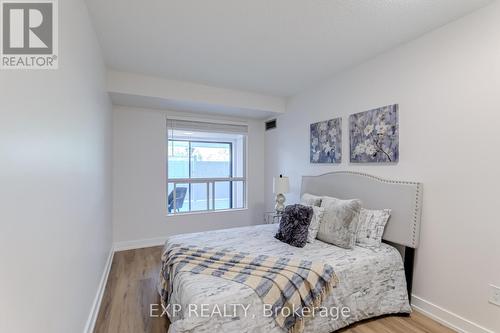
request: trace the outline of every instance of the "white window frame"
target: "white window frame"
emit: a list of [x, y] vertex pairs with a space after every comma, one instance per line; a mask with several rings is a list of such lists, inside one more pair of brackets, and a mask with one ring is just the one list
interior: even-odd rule
[[[167, 169], [166, 167], [167, 176], [165, 189], [166, 191], [166, 208], [167, 216], [174, 216], [192, 214], [199, 214], [219, 212], [230, 211], [243, 210], [247, 209], [248, 203], [248, 183], [247, 174], [248, 156], [247, 152], [248, 134], [239, 133], [243, 136], [242, 151], [242, 173], [243, 177], [221, 177], [199, 178], [176, 178], [170, 179], [168, 175], [169, 151], [170, 147], [169, 140], [177, 140], [173, 138], [168, 134], [169, 129], [168, 121], [172, 119], [167, 119]], [[202, 184], [206, 184], [207, 210], [201, 210], [182, 212], [177, 211], [176, 203], [177, 205], [176, 189], [178, 184]], [[218, 182], [228, 182], [232, 188], [234, 182], [241, 182], [243, 186], [243, 194], [242, 207], [222, 209], [215, 209], [215, 184]], [[173, 208], [171, 212], [168, 211], [169, 184], [173, 184], [172, 195], [173, 193]], [[207, 121], [194, 120], [190, 119], [187, 121], [199, 122], [216, 123], [219, 125], [224, 125], [224, 122], [220, 122], [212, 120]], [[186, 140], [194, 142], [201, 141], [209, 142], [211, 140], [193, 138]], [[214, 139], [213, 143], [224, 143], [225, 141], [218, 139]], [[233, 123], [229, 123], [229, 125], [242, 125], [247, 126], [247, 124]], [[231, 158], [233, 162], [236, 161], [233, 150]], [[235, 147], [235, 142], [232, 142], [232, 146]], [[204, 132], [210, 132], [208, 129]], [[212, 132], [210, 133], [220, 133], [218, 132]], [[210, 193], [212, 194], [210, 201]], [[232, 199], [233, 202], [237, 200]]]

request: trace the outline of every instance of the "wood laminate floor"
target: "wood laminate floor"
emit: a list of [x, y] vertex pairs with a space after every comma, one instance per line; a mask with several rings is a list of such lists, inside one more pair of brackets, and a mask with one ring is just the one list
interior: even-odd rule
[[[157, 292], [157, 286], [160, 266], [161, 246], [141, 249], [125, 251], [115, 253], [112, 266], [96, 323], [94, 333], [166, 333], [169, 325], [168, 318], [151, 318], [149, 314], [150, 304], [159, 304], [159, 298]], [[356, 324], [338, 332], [340, 333], [453, 333], [449, 329], [415, 311], [410, 317], [385, 317]]]

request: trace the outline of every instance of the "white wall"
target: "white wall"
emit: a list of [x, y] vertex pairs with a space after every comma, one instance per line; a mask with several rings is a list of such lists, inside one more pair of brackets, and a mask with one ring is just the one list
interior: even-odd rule
[[[262, 223], [264, 208], [263, 194], [264, 174], [264, 125], [262, 121], [244, 120], [249, 125], [248, 142], [248, 209], [235, 211], [173, 216], [166, 217], [166, 167], [167, 141], [166, 114], [198, 117], [192, 114], [169, 112], [156, 110], [121, 107], [113, 107], [113, 213], [114, 241], [120, 243], [148, 239], [163, 239], [170, 235], [175, 234], [241, 226]], [[203, 119], [222, 119], [203, 115]]]
[[[123, 96], [128, 96], [126, 100], [140, 105], [119, 104], [127, 106], [148, 108], [171, 109], [167, 105], [192, 111], [188, 108], [199, 108], [201, 113], [231, 114], [235, 117], [243, 117], [244, 113], [249, 118], [263, 118], [272, 113], [285, 113], [286, 102], [284, 98], [241, 90], [222, 88], [185, 81], [181, 81], [117, 71], [108, 71], [107, 80], [107, 88], [112, 96], [121, 95], [120, 101], [123, 101]], [[151, 102], [145, 102], [149, 98]], [[153, 105], [141, 105], [144, 103]]]
[[0, 328], [0, 332], [47, 332], [54, 333], [83, 332], [111, 246], [111, 116], [109, 100], [105, 92], [105, 71], [96, 37], [89, 20], [85, 3], [81, 0], [59, 0], [60, 69], [56, 70], [0, 71]]
[[[291, 201], [297, 200], [301, 175], [314, 175], [336, 170], [354, 170], [396, 179], [421, 181], [424, 185], [424, 199], [421, 242], [417, 255], [414, 293], [423, 299], [496, 332], [500, 332], [500, 308], [488, 304], [488, 283], [500, 284], [500, 225], [498, 217], [500, 178], [498, 174], [500, 163], [498, 129], [500, 125], [500, 3], [492, 5], [337, 76], [291, 99], [286, 114], [278, 116], [278, 130], [266, 133], [266, 203], [269, 209], [272, 205], [272, 176], [283, 172], [290, 177], [293, 194], [289, 196]], [[400, 161], [398, 165], [386, 166], [359, 166], [349, 164], [347, 115], [392, 103], [400, 103]], [[309, 124], [343, 115], [343, 163], [338, 166], [309, 164]]]

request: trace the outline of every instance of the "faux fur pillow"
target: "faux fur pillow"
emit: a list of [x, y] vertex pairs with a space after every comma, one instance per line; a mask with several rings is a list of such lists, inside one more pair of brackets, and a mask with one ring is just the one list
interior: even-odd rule
[[359, 217], [359, 224], [357, 234], [356, 244], [363, 247], [372, 248], [376, 248], [380, 247], [385, 227], [390, 217], [391, 211], [390, 209], [378, 210], [370, 210], [362, 208]]
[[275, 236], [277, 239], [290, 245], [297, 247], [303, 247], [306, 245], [308, 236], [308, 230], [313, 214], [313, 208], [311, 207], [296, 204], [294, 205], [290, 205], [286, 207], [281, 218], [278, 232]]
[[321, 206], [321, 202], [322, 198], [323, 197], [314, 195], [308, 193], [304, 193], [301, 198], [301, 202], [299, 202], [303, 205], [312, 206], [317, 206], [317, 207]]
[[342, 200], [331, 197], [323, 197], [321, 207], [325, 208], [325, 213], [321, 222], [317, 238], [325, 242], [344, 248], [350, 249], [355, 246], [359, 216], [361, 208], [361, 201], [356, 199], [350, 200]]

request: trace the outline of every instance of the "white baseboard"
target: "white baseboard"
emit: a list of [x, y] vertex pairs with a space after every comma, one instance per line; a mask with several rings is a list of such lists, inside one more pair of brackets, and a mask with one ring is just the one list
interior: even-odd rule
[[156, 238], [137, 240], [118, 242], [114, 243], [114, 248], [115, 252], [128, 250], [135, 249], [150, 247], [164, 245], [167, 239], [167, 237], [158, 237], [160, 238]]
[[94, 299], [90, 313], [84, 329], [84, 333], [93, 333], [101, 303], [104, 293], [108, 278], [111, 268], [114, 255], [114, 248], [112, 247], [108, 256], [104, 269], [98, 288], [97, 293]]
[[417, 311], [431, 318], [445, 326], [460, 333], [494, 333], [494, 332], [479, 325], [466, 319], [443, 308], [419, 297], [420, 296], [412, 295], [412, 307]]

